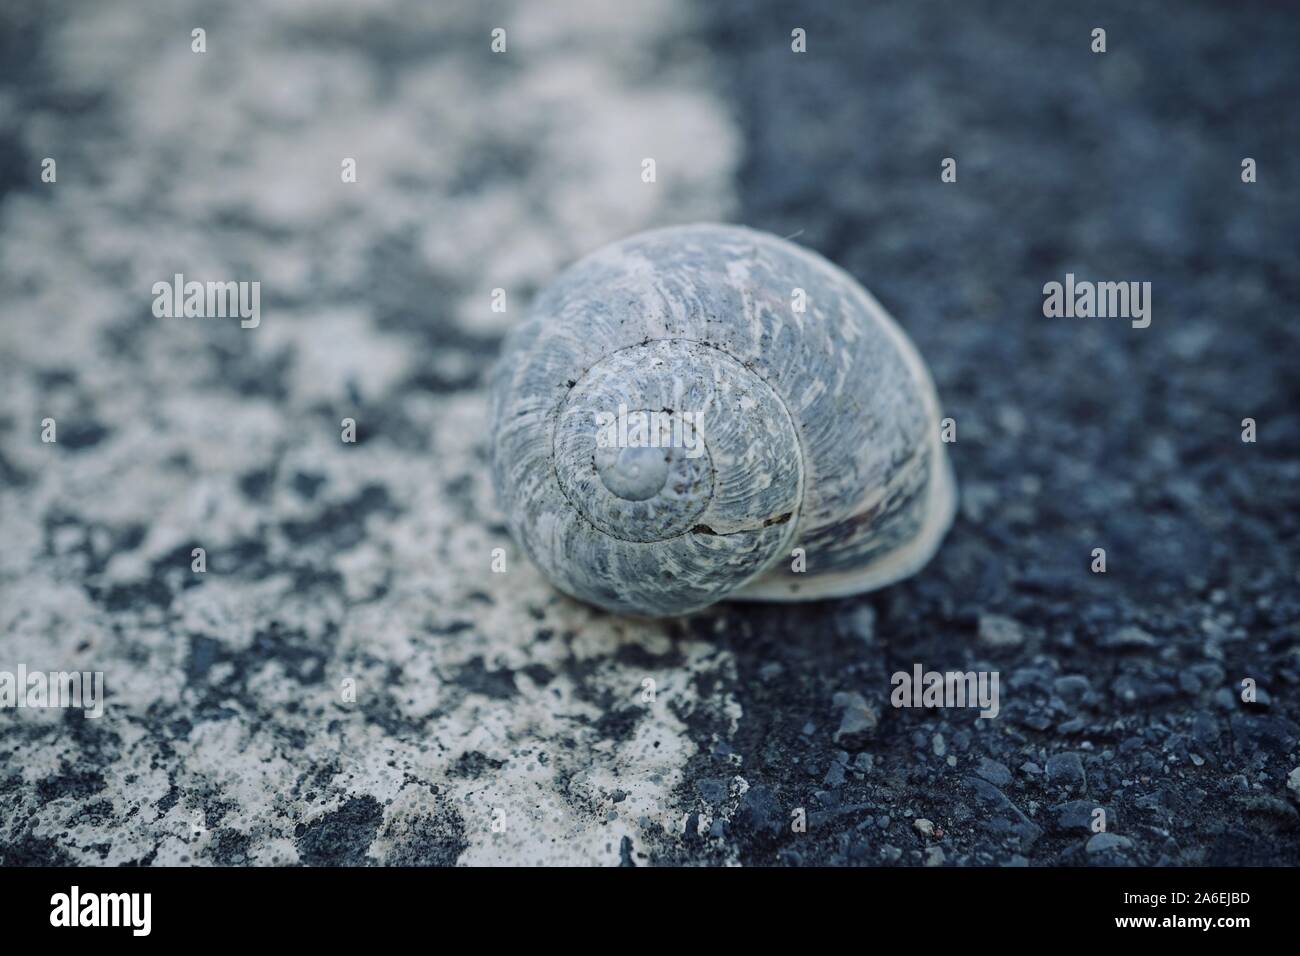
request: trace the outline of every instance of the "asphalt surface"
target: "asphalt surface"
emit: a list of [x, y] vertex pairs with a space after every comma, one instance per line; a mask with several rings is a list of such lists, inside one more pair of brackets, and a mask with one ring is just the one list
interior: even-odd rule
[[[0, 281], [3, 285], [0, 440], [0, 668], [103, 670], [109, 694], [105, 714], [0, 712], [0, 863], [274, 864], [1295, 865], [1300, 757], [1300, 339], [1298, 17], [1281, 5], [1115, 4], [808, 5], [660, 3], [598, 17], [582, 4], [443, 12], [419, 4], [257, 5], [210, 17], [208, 61], [187, 47], [200, 8], [5, 10]], [[804, 605], [727, 604], [678, 622], [620, 620], [558, 596], [509, 544], [487, 482], [484, 375], [505, 329], [548, 276], [586, 250], [649, 226], [714, 218], [791, 236], [855, 274], [895, 316], [927, 358], [958, 440], [949, 447], [963, 499], [948, 541], [921, 575], [872, 596]], [[153, 319], [149, 285], [174, 273], [264, 281], [261, 327]], [[998, 672], [1000, 713], [891, 707], [891, 674], [923, 670]], [[1065, 278], [1152, 283], [1152, 321], [1044, 317], [1042, 287]], [[338, 157], [360, 154], [359, 193], [338, 184]], [[483, 50], [498, 21], [513, 37], [504, 62]], [[642, 155], [659, 158], [657, 189], [636, 180]], [[45, 155], [59, 157], [58, 185], [38, 182]], [[496, 286], [513, 297], [505, 317], [486, 308]], [[361, 441], [339, 442], [341, 417], [357, 418]], [[509, 573], [488, 572], [492, 548], [508, 548]], [[47, 414], [59, 420], [57, 446], [38, 440]], [[190, 571], [192, 547], [208, 549], [209, 572]], [[807, 30], [808, 53], [790, 52], [791, 28]], [[1089, 51], [1094, 26], [1107, 28], [1107, 53]], [[957, 183], [940, 182], [942, 158], [957, 159]], [[1245, 156], [1257, 160], [1258, 182], [1240, 181]]]

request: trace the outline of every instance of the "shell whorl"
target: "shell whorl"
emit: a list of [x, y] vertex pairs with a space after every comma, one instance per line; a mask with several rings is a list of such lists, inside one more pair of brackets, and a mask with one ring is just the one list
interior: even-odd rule
[[[571, 385], [550, 416], [549, 426], [536, 433], [517, 432], [509, 449], [526, 455], [529, 470], [551, 468], [562, 501], [557, 501], [543, 473], [539, 496], [523, 506], [534, 518], [516, 532], [563, 591], [612, 609], [639, 614], [682, 613], [712, 604], [764, 572], [785, 553], [802, 493], [802, 459], [794, 424], [779, 398], [757, 375], [720, 350], [691, 340], [659, 339], [617, 350], [596, 362]], [[650, 442], [601, 442], [602, 434], [628, 426], [652, 422]], [[600, 414], [614, 419], [603, 433], [600, 425]]]
[[[493, 379], [493, 481], [514, 538], [563, 591], [614, 611], [655, 616], [688, 613], [729, 596], [785, 600], [865, 591], [911, 573], [928, 559], [951, 520], [954, 496], [950, 472], [937, 436], [938, 404], [927, 371], [904, 334], [856, 282], [820, 257], [768, 235], [737, 227], [704, 225], [651, 231], [602, 249], [569, 268], [538, 297], [528, 320], [511, 334]], [[808, 554], [809, 574], [791, 574], [788, 558], [797, 544]], [[791, 309], [794, 288], [806, 289], [807, 311]]]

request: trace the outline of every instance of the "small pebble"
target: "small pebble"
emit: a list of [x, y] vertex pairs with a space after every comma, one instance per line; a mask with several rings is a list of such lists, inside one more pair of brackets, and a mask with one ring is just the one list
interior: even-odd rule
[[1021, 626], [1013, 619], [998, 615], [990, 614], [981, 614], [979, 618], [978, 631], [978, 638], [981, 643], [991, 647], [1015, 647], [1023, 644], [1025, 638]]

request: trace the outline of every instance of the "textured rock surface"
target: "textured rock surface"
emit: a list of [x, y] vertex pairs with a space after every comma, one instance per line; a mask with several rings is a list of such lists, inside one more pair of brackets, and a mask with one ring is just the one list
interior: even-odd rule
[[[164, 2], [5, 8], [0, 105], [0, 281], [5, 291], [0, 340], [0, 667], [104, 669], [110, 697], [105, 715], [0, 712], [0, 862], [392, 863], [429, 865], [477, 862], [970, 864], [1300, 863], [1288, 775], [1297, 768], [1300, 482], [1295, 303], [1300, 295], [1294, 16], [1211, 4], [1113, 4], [1082, 11], [1002, 4], [829, 6], [709, 4], [710, 25], [683, 4], [493, 6], [458, 12], [425, 3], [250, 3], [241, 14]], [[741, 221], [805, 243], [865, 280], [926, 355], [959, 435], [952, 452], [964, 497], [956, 526], [923, 575], [865, 599], [796, 606], [727, 605], [685, 621], [648, 624], [600, 614], [557, 595], [510, 547], [487, 481], [485, 369], [533, 291], [581, 253], [651, 225], [714, 218]], [[152, 318], [148, 288], [175, 271], [264, 282], [262, 326]], [[1154, 282], [1154, 324], [1042, 318], [1041, 285], [1065, 274]], [[932, 669], [995, 669], [1002, 674], [1001, 714], [890, 708], [889, 675], [919, 662]], [[787, 37], [793, 24], [809, 30], [809, 54], [794, 61]], [[509, 26], [511, 55], [492, 59], [487, 34]], [[59, 158], [57, 186], [32, 182], [45, 155]], [[188, 52], [192, 26], [209, 29], [208, 61]], [[339, 156], [359, 158], [359, 183], [338, 183]], [[939, 157], [959, 157], [959, 183], [939, 184]], [[638, 182], [641, 157], [658, 158], [658, 189]], [[1110, 53], [1086, 53], [1096, 23], [1108, 26]], [[509, 574], [487, 573], [492, 547], [508, 548]], [[1259, 183], [1239, 182], [1243, 155], [1260, 161]], [[59, 420], [58, 445], [37, 439], [45, 415]], [[358, 419], [359, 443], [339, 443], [342, 417]], [[1089, 574], [1089, 552], [1107, 548], [1109, 573]], [[208, 573], [189, 572], [190, 549], [208, 548]], [[1259, 420], [1258, 444], [1238, 441], [1244, 416]], [[486, 307], [496, 286], [512, 296], [505, 316]], [[1108, 836], [1090, 832], [1096, 808], [1106, 810]], [[1253, 705], [1239, 697], [1246, 676], [1261, 689]]]

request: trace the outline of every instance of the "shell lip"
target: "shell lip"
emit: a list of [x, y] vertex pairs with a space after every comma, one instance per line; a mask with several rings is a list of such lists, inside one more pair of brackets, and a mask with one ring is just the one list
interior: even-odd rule
[[795, 602], [848, 597], [884, 588], [917, 573], [933, 558], [954, 520], [957, 502], [957, 488], [953, 469], [936, 435], [932, 457], [939, 464], [931, 472], [925, 507], [926, 520], [916, 535], [906, 545], [859, 569], [835, 573], [798, 575], [764, 575], [729, 595], [728, 600], [764, 602]]

